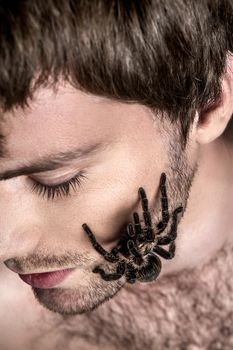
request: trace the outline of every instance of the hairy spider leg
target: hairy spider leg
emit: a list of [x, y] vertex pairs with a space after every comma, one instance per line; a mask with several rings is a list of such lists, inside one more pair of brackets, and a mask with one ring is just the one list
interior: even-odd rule
[[[95, 250], [104, 257], [104, 259], [108, 261], [113, 263], [119, 261], [119, 257], [118, 256], [108, 252], [97, 242], [93, 233], [89, 227], [85, 222], [82, 226], [84, 230], [87, 234]], [[116, 253], [117, 255], [117, 250]]]
[[136, 271], [137, 271], [135, 267], [129, 262], [127, 262], [126, 265], [126, 271], [125, 275], [126, 277], [126, 281], [131, 284], [134, 284], [136, 282], [137, 278]]
[[133, 227], [133, 224], [131, 223], [130, 222], [127, 226], [127, 238], [128, 238], [125, 243], [126, 243], [127, 248], [128, 252], [132, 255], [134, 259], [133, 259], [136, 264], [140, 265], [143, 261], [143, 259], [141, 255], [138, 251], [135, 246], [136, 242], [136, 233]]
[[166, 174], [164, 173], [162, 173], [160, 179], [160, 184], [159, 184], [161, 195], [161, 199], [162, 215], [162, 219], [157, 225], [157, 229], [159, 230], [155, 233], [158, 235], [162, 233], [165, 229], [166, 228], [169, 221], [170, 216], [168, 210], [168, 201], [166, 187]]
[[146, 236], [142, 229], [138, 213], [136, 212], [134, 212], [133, 215], [134, 223], [134, 227], [136, 236], [136, 240], [141, 243], [146, 241]]
[[176, 239], [177, 235], [177, 215], [181, 212], [183, 211], [183, 207], [181, 206], [177, 208], [173, 211], [172, 218], [172, 223], [170, 231], [168, 234], [162, 237], [158, 237], [158, 245], [165, 245], [170, 243]]
[[130, 238], [136, 238], [136, 237], [133, 227], [132, 223], [129, 223], [127, 226], [127, 233]]
[[143, 211], [143, 216], [146, 227], [145, 229], [146, 237], [146, 241], [151, 242], [154, 240], [155, 236], [153, 232], [151, 218], [148, 207], [148, 200], [144, 188], [140, 187], [139, 190], [138, 190], [141, 201], [141, 203]]
[[[159, 187], [160, 189], [161, 197], [162, 217], [162, 221], [160, 221], [157, 225], [157, 230], [156, 235], [158, 235], [163, 232], [167, 225], [169, 221], [170, 216], [168, 210], [168, 201], [166, 189], [166, 174], [162, 172], [160, 179]], [[154, 241], [155, 236], [154, 232], [152, 228], [151, 217], [151, 215], [148, 208], [148, 201], [144, 188], [140, 187], [138, 191], [141, 200], [143, 211], [143, 215], [146, 226], [147, 241], [152, 242]]]
[[118, 264], [117, 267], [117, 271], [114, 273], [107, 273], [102, 269], [98, 267], [95, 267], [92, 272], [95, 273], [99, 273], [104, 280], [107, 281], [117, 280], [121, 278], [124, 274], [125, 273], [126, 265], [125, 261], [121, 260]]
[[127, 243], [127, 246], [129, 251], [133, 257], [134, 264], [135, 262], [137, 265], [141, 265], [143, 262], [143, 258], [142, 256], [135, 247], [135, 243], [131, 240], [130, 239]]
[[176, 245], [175, 247], [175, 243], [176, 242], [172, 241], [169, 246], [169, 250], [167, 252], [165, 249], [158, 246], [156, 246], [153, 248], [153, 252], [154, 252], [159, 255], [165, 259], [172, 259], [174, 257], [175, 253]]
[[[183, 207], [179, 207], [175, 209], [172, 216], [172, 223], [170, 231], [166, 236], [162, 237], [158, 237], [158, 241], [156, 246], [153, 249], [153, 251], [157, 253], [157, 254], [166, 259], [171, 259], [174, 257], [175, 253], [176, 246], [175, 245], [175, 241], [174, 241], [177, 236], [177, 214], [183, 211]], [[167, 252], [164, 248], [157, 246], [160, 245], [164, 245], [169, 244], [170, 242], [169, 249]]]

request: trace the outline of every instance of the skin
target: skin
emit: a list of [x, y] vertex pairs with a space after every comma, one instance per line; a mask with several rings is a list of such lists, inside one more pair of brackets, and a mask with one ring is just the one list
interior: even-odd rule
[[[28, 333], [27, 326], [18, 325], [17, 348], [55, 348], [63, 342], [72, 349], [78, 344], [83, 349], [115, 348], [120, 344], [137, 350], [147, 342], [148, 347], [157, 344], [158, 348], [171, 347], [178, 343], [185, 347], [185, 341], [191, 342], [191, 337], [184, 340], [184, 327], [187, 323], [197, 327], [198, 321], [193, 317], [192, 300], [201, 301], [205, 292], [209, 308], [214, 311], [216, 307], [211, 301], [211, 293], [217, 293], [216, 281], [220, 279], [224, 285], [231, 274], [222, 262], [226, 257], [231, 260], [233, 191], [232, 187], [233, 165], [233, 147], [230, 135], [232, 126], [229, 122], [233, 111], [233, 96], [232, 61], [229, 57], [228, 69], [222, 82], [222, 99], [214, 108], [195, 120], [190, 132], [186, 149], [181, 151], [177, 126], [160, 120], [160, 114], [153, 116], [148, 109], [140, 105], [115, 102], [75, 90], [67, 84], [60, 83], [57, 92], [50, 88], [44, 88], [36, 92], [29, 109], [5, 113], [2, 129], [7, 136], [7, 148], [11, 157], [1, 162], [1, 171], [16, 168], [23, 162], [36, 160], [47, 153], [58, 152], [96, 142], [105, 142], [105, 148], [89, 159], [71, 161], [69, 165], [51, 172], [19, 177], [0, 183], [1, 229], [0, 259], [4, 264], [1, 269], [2, 281], [11, 281], [12, 299], [8, 298], [9, 286], [1, 287], [3, 309], [11, 320], [23, 311], [26, 316], [26, 325], [37, 324], [37, 329]], [[92, 272], [93, 267], [103, 264], [105, 271], [115, 271], [115, 265], [104, 261], [92, 247], [81, 226], [85, 222], [91, 227], [98, 241], [106, 250], [110, 250], [118, 241], [123, 227], [132, 220], [132, 213], [136, 211], [141, 215], [141, 206], [137, 193], [139, 187], [143, 186], [147, 193], [154, 224], [161, 219], [160, 198], [158, 188], [161, 172], [167, 173], [167, 189], [170, 213], [181, 204], [185, 210], [184, 215], [179, 217], [176, 257], [171, 260], [162, 260], [162, 272], [154, 283], [127, 285], [123, 277], [120, 281], [106, 282]], [[81, 170], [85, 170], [87, 178], [83, 180], [81, 187], [69, 197], [49, 202], [30, 190], [31, 179], [51, 185], [70, 179]], [[53, 271], [70, 267], [77, 267], [57, 288], [44, 289], [32, 288], [22, 282], [14, 272], [29, 273]], [[1, 321], [4, 329], [2, 343], [10, 349], [14, 347], [5, 318]], [[208, 337], [199, 335], [199, 348]], [[203, 278], [202, 266], [208, 266]], [[221, 261], [220, 249], [225, 249]], [[178, 293], [181, 285], [184, 292]], [[164, 233], [169, 232], [169, 224]], [[184, 314], [190, 319], [181, 318]], [[220, 272], [214, 275], [214, 269]], [[198, 294], [196, 288], [203, 293]]]

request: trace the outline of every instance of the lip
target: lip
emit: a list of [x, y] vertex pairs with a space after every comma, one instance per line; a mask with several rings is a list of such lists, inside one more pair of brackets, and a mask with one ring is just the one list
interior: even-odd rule
[[70, 269], [61, 270], [50, 272], [37, 273], [29, 274], [18, 274], [21, 279], [26, 283], [34, 287], [41, 288], [49, 288], [54, 287], [61, 283], [71, 272], [75, 270], [75, 268], [68, 268]]

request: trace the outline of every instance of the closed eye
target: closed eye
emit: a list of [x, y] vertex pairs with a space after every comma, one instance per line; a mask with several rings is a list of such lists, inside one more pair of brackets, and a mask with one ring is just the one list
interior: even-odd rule
[[32, 179], [33, 183], [31, 187], [32, 191], [37, 193], [43, 197], [44, 198], [45, 194], [48, 200], [53, 200], [58, 197], [66, 197], [70, 195], [71, 191], [71, 186], [76, 192], [77, 190], [77, 186], [80, 187], [82, 182], [82, 178], [86, 178], [86, 177], [83, 172], [79, 172], [79, 173], [69, 180], [66, 181], [60, 184], [55, 185], [51, 185], [51, 186], [43, 184], [37, 181], [33, 180]]

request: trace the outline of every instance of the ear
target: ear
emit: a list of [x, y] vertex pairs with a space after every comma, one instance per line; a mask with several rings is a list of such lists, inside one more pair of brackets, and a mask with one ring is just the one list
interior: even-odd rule
[[221, 93], [220, 100], [212, 107], [208, 110], [204, 112], [201, 116], [198, 116], [198, 120], [196, 126], [196, 141], [201, 144], [209, 143], [222, 135], [227, 125], [230, 120], [233, 113], [233, 54], [229, 53], [227, 56], [225, 72], [222, 79], [221, 88]]

